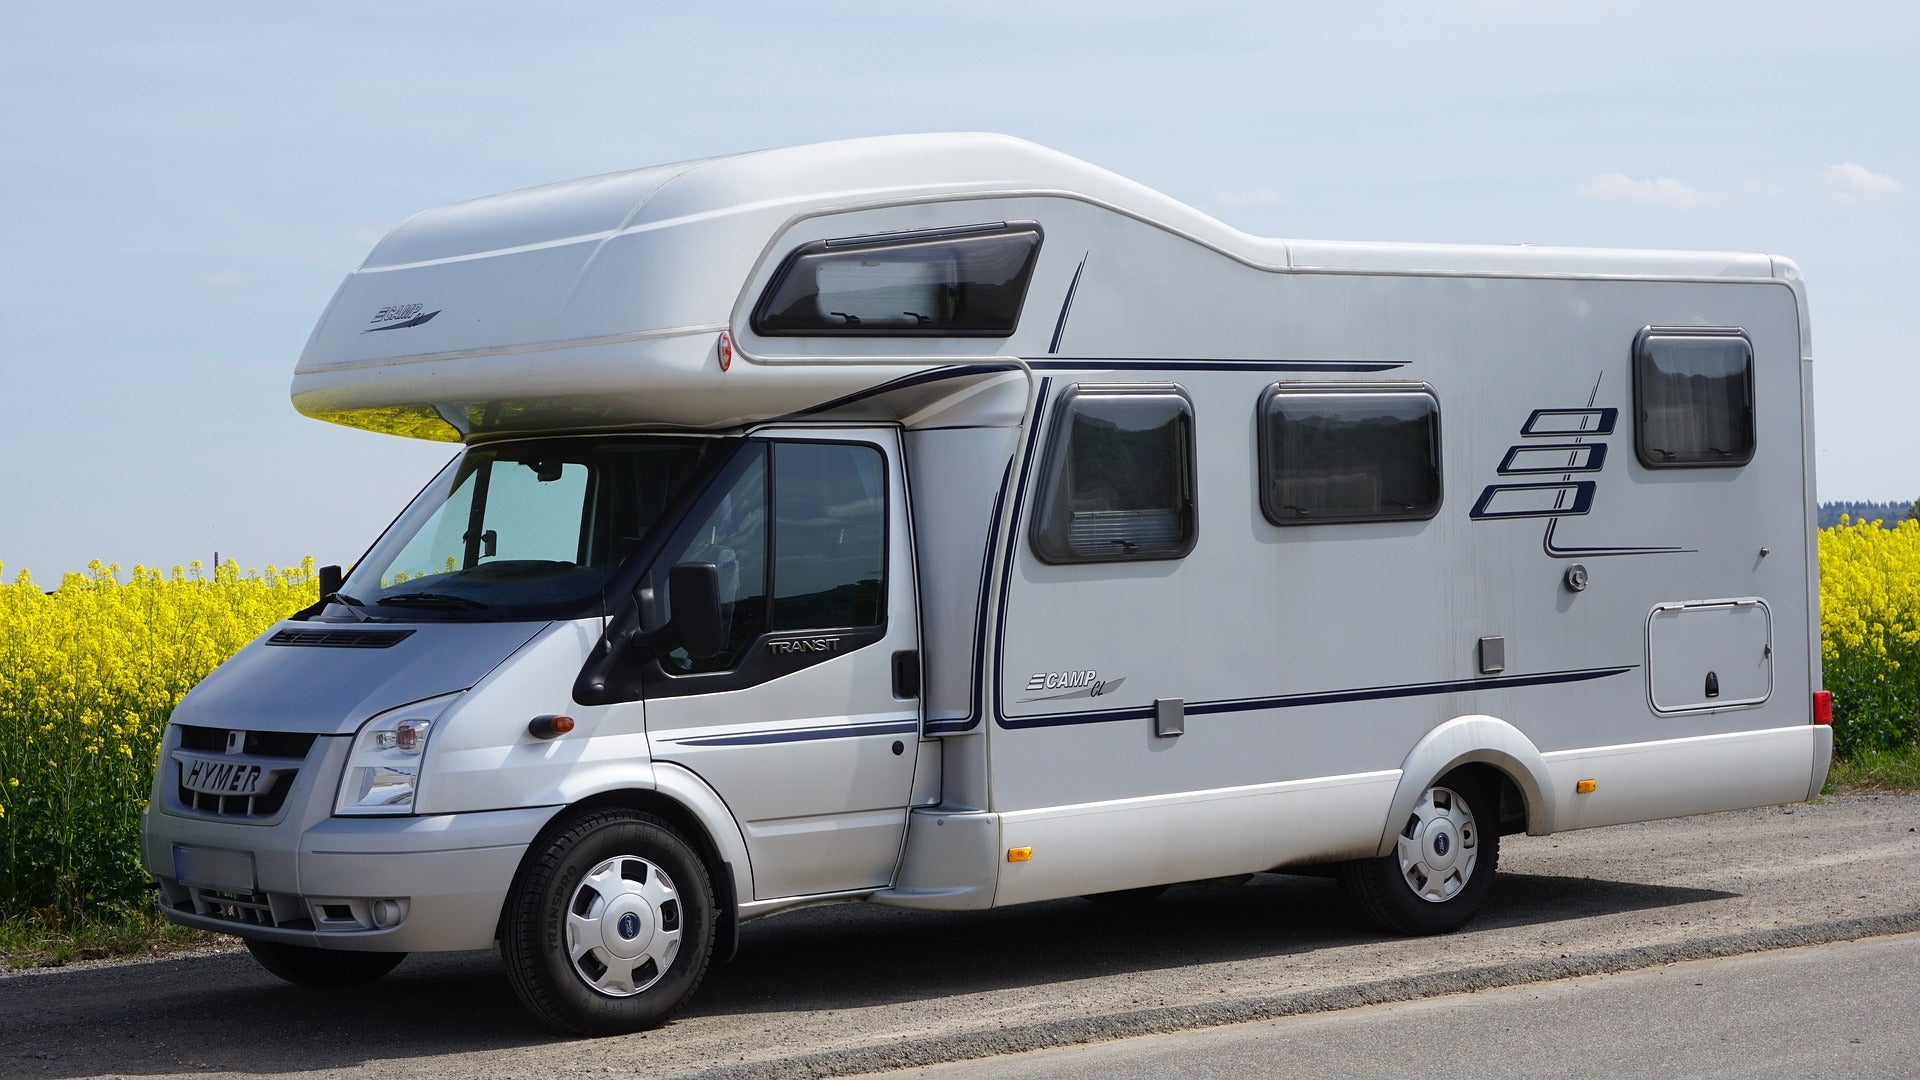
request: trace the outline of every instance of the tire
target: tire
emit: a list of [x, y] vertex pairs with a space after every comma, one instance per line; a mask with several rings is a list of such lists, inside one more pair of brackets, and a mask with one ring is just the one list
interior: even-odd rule
[[545, 849], [535, 851], [508, 901], [501, 948], [513, 989], [528, 1009], [549, 1025], [574, 1034], [600, 1036], [631, 1033], [664, 1023], [694, 993], [708, 968], [715, 938], [716, 905], [709, 872], [690, 844], [662, 819], [632, 810], [608, 809], [581, 814], [547, 836]]
[[246, 938], [246, 947], [258, 963], [270, 973], [290, 983], [311, 986], [348, 986], [371, 982], [387, 974], [407, 956], [405, 952], [360, 952], [325, 949]]
[[1342, 868], [1342, 881], [1373, 920], [1391, 932], [1409, 935], [1441, 934], [1457, 930], [1475, 915], [1492, 884], [1499, 857], [1498, 803], [1494, 789], [1468, 773], [1454, 772], [1436, 782], [1423, 795], [1402, 827], [1393, 852], [1378, 858], [1353, 861]]

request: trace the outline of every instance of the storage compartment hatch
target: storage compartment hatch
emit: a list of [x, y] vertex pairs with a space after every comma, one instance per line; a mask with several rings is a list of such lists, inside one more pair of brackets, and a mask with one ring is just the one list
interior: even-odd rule
[[1651, 610], [1647, 631], [1647, 667], [1652, 707], [1662, 713], [1707, 710], [1760, 704], [1772, 694], [1771, 614], [1765, 602], [1757, 598], [1664, 603]]

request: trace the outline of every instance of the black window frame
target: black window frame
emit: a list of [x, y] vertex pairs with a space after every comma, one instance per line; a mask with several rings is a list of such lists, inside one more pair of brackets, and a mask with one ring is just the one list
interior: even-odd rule
[[[765, 337], [915, 337], [1008, 338], [1016, 332], [1044, 239], [1044, 231], [1037, 221], [990, 222], [951, 227], [817, 240], [805, 243], [788, 253], [763, 289], [750, 317], [750, 326], [755, 334]], [[827, 253], [856, 255], [870, 252], [984, 238], [998, 238], [1031, 236], [1031, 243], [1023, 268], [1011, 282], [1018, 290], [1007, 324], [988, 327], [916, 326], [885, 324], [850, 324], [810, 326], [782, 326], [772, 323], [774, 301], [803, 260]]]
[[[1637, 460], [1648, 469], [1738, 468], [1752, 462], [1758, 446], [1757, 402], [1757, 382], [1755, 374], [1755, 351], [1751, 337], [1740, 327], [1685, 327], [1648, 325], [1635, 335], [1632, 357], [1632, 383], [1634, 402], [1634, 444]], [[1729, 342], [1738, 341], [1745, 349], [1745, 452], [1743, 456], [1708, 459], [1685, 459], [1656, 457], [1650, 453], [1647, 443], [1647, 394], [1643, 382], [1652, 359], [1653, 344], [1657, 339], [1716, 339]]]
[[[1256, 406], [1254, 430], [1258, 467], [1257, 484], [1262, 513], [1268, 522], [1278, 527], [1430, 521], [1437, 516], [1445, 503], [1443, 412], [1438, 393], [1429, 383], [1276, 383], [1264, 389]], [[1273, 460], [1272, 438], [1269, 433], [1273, 404], [1282, 398], [1372, 395], [1425, 398], [1431, 405], [1432, 430], [1431, 461], [1435, 491], [1431, 506], [1420, 511], [1334, 516], [1283, 516], [1274, 501], [1279, 464]]]
[[[1030, 548], [1041, 561], [1051, 565], [1182, 560], [1194, 550], [1198, 540], [1198, 512], [1197, 428], [1193, 400], [1183, 386], [1172, 383], [1087, 383], [1068, 386], [1054, 405], [1028, 530]], [[1055, 546], [1050, 534], [1057, 531], [1062, 521], [1071, 521], [1072, 510], [1058, 506], [1065, 493], [1062, 486], [1075, 403], [1086, 398], [1157, 397], [1176, 400], [1183, 409], [1185, 436], [1177, 471], [1185, 498], [1178, 511], [1182, 538], [1176, 547], [1129, 548], [1117, 545], [1110, 551], [1080, 553]]]

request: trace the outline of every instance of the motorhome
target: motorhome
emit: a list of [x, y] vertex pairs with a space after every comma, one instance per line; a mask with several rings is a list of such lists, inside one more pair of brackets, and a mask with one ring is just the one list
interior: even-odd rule
[[[1295, 241], [1254, 237], [1117, 175], [1014, 138], [934, 134], [828, 143], [658, 166], [461, 202], [402, 223], [344, 280], [297, 361], [292, 402], [318, 420], [458, 445], [458, 454], [314, 606], [272, 628], [197, 686], [171, 716], [146, 817], [144, 859], [173, 922], [240, 936], [268, 970], [299, 983], [350, 983], [379, 977], [409, 952], [499, 947], [516, 993], [546, 1023], [588, 1035], [636, 1030], [671, 1015], [753, 919], [828, 900], [967, 910], [1086, 895], [1146, 902], [1165, 885], [1274, 871], [1336, 874], [1389, 931], [1441, 933], [1466, 923], [1493, 883], [1502, 838], [1805, 800], [1821, 789], [1831, 753], [1817, 638], [1808, 316], [1796, 266], [1774, 255]], [[353, 477], [332, 476], [329, 499], [353, 500]]]

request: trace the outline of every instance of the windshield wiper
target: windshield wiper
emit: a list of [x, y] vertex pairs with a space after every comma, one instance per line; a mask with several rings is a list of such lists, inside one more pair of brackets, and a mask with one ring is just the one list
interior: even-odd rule
[[361, 610], [366, 604], [362, 601], [341, 592], [336, 591], [321, 598], [319, 603], [323, 607], [330, 603], [336, 603], [346, 607], [355, 620], [361, 622], [374, 621], [372, 616]]
[[440, 593], [421, 591], [380, 597], [376, 602], [382, 606], [415, 607], [447, 611], [454, 610], [475, 613], [488, 621], [499, 621], [490, 612], [489, 605], [471, 598]]

